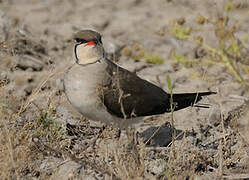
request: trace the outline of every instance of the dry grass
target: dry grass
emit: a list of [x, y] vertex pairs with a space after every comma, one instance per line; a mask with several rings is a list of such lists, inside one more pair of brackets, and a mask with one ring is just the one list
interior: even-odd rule
[[104, 146], [102, 150], [103, 161], [106, 162], [102, 165], [105, 165], [107, 170], [111, 174], [115, 176], [116, 177], [122, 177], [122, 179], [142, 179], [144, 178], [145, 168], [145, 162], [146, 152], [144, 148], [144, 146], [139, 146], [133, 145], [133, 147], [128, 147], [127, 142], [115, 141], [113, 142], [115, 143], [109, 143]]
[[[9, 179], [15, 179], [21, 176], [23, 168], [27, 165], [28, 165], [32, 158], [31, 153], [31, 152], [27, 135], [27, 131], [22, 127], [15, 126], [15, 125], [17, 118], [8, 108], [8, 104], [1, 102], [0, 107], [0, 116], [1, 138], [0, 142], [1, 156], [1, 161], [0, 170], [1, 174], [0, 176]], [[1, 96], [2, 101], [4, 96]], [[3, 89], [1, 89], [1, 92], [3, 92]]]
[[[50, 72], [38, 85], [26, 99], [21, 99], [9, 93], [7, 87], [10, 79], [0, 77], [0, 178], [7, 179], [48, 178], [59, 169], [61, 164], [69, 158], [94, 172], [105, 174], [114, 179], [143, 179], [149, 177], [154, 177], [160, 179], [194, 179], [200, 176], [204, 177], [211, 176], [221, 178], [228, 177], [237, 178], [243, 176], [248, 178], [249, 161], [248, 154], [249, 139], [248, 131], [249, 127], [248, 118], [248, 106], [239, 109], [226, 117], [222, 114], [221, 122], [216, 126], [211, 126], [207, 123], [199, 125], [199, 132], [195, 132], [195, 135], [187, 136], [188, 132], [183, 132], [184, 136], [179, 140], [173, 135], [173, 141], [169, 147], [146, 147], [143, 142], [136, 144], [118, 139], [112, 136], [107, 138], [99, 135], [100, 130], [95, 127], [90, 127], [88, 123], [82, 121], [83, 131], [78, 132], [73, 135], [69, 135], [69, 130], [64, 128], [62, 123], [56, 121], [58, 114], [53, 102], [55, 98], [55, 91], [41, 91], [44, 85], [63, 71]], [[214, 25], [212, 31], [216, 34], [218, 46], [208, 45], [199, 37], [195, 37], [195, 27], [189, 27], [185, 25], [185, 20], [181, 19], [172, 22], [171, 33], [179, 39], [197, 44], [206, 52], [204, 58], [191, 59], [176, 51], [171, 54], [176, 63], [180, 63], [189, 68], [197, 66], [224, 66], [234, 78], [230, 81], [237, 81], [247, 86], [249, 73], [248, 60], [244, 44], [246, 40], [237, 39], [235, 35], [242, 22], [232, 25], [228, 25], [230, 4], [225, 7], [228, 16], [212, 20]], [[140, 44], [135, 44], [130, 48], [123, 49], [123, 54], [136, 59], [146, 60], [155, 64], [162, 64], [163, 60], [157, 56], [146, 56], [146, 52]], [[0, 57], [6, 58], [5, 67], [11, 68], [12, 49], [9, 42], [0, 44], [1, 51]], [[53, 157], [58, 159], [59, 163], [45, 170], [41, 168], [41, 163], [45, 160]], [[211, 21], [208, 17], [197, 15], [198, 22], [200, 26], [207, 21]], [[173, 87], [168, 77], [168, 86], [171, 91]], [[174, 120], [172, 111], [171, 122], [174, 129]], [[80, 173], [74, 172], [76, 177], [80, 177]], [[223, 108], [221, 104], [218, 108], [222, 112]], [[157, 171], [152, 169], [158, 166]]]

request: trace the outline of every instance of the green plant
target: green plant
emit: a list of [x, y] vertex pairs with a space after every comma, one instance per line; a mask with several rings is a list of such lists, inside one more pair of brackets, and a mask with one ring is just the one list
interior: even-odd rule
[[[176, 62], [180, 63], [187, 67], [189, 67], [195, 64], [210, 64], [222, 66], [227, 68], [233, 75], [238, 82], [242, 83], [246, 83], [241, 75], [240, 71], [241, 67], [244, 71], [244, 72], [248, 74], [249, 66], [242, 63], [238, 63], [238, 60], [245, 58], [245, 53], [242, 52], [245, 50], [245, 46], [243, 45], [248, 38], [244, 38], [244, 42], [237, 39], [234, 34], [235, 34], [238, 28], [236, 24], [231, 26], [228, 26], [229, 19], [226, 15], [226, 17], [222, 17], [217, 19], [217, 21], [213, 22], [214, 26], [214, 30], [219, 46], [217, 47], [213, 47], [210, 45], [206, 44], [202, 38], [191, 37], [189, 31], [176, 23], [174, 23], [171, 31], [174, 36], [182, 40], [186, 40], [194, 42], [205, 50], [206, 55], [205, 59], [199, 60], [201, 59], [192, 59], [182, 55], [179, 52], [175, 51], [172, 52], [172, 56]], [[229, 12], [230, 7], [226, 10]]]
[[34, 126], [38, 126], [36, 129], [35, 133], [34, 133], [36, 137], [47, 137], [47, 140], [51, 140], [63, 138], [64, 134], [65, 136], [65, 132], [62, 128], [60, 123], [55, 120], [56, 116], [56, 112], [55, 108], [51, 107], [50, 106], [48, 110], [46, 110], [44, 109], [40, 111], [40, 113], [36, 120], [37, 124], [38, 125], [33, 124]]
[[155, 54], [156, 55], [148, 56], [149, 55], [145, 56], [145, 58], [146, 62], [154, 64], [159, 64], [159, 65], [164, 63], [164, 60], [157, 55]]
[[178, 23], [173, 21], [173, 23], [171, 23], [171, 28], [170, 30], [172, 34], [176, 37], [181, 40], [185, 40], [188, 39], [191, 32], [191, 28], [189, 26], [185, 27], [183, 25], [179, 25]]

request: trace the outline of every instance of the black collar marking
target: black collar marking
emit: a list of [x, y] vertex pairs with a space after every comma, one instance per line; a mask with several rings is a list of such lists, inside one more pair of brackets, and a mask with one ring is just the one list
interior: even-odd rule
[[77, 51], [76, 53], [77, 46], [82, 44], [83, 43], [79, 43], [75, 44], [74, 48], [74, 52], [76, 60], [77, 65], [79, 61], [79, 60], [77, 56]]

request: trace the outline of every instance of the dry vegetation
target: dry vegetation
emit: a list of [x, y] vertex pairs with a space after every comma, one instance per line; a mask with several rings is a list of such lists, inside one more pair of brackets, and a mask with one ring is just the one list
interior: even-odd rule
[[[134, 71], [140, 71], [154, 66], [158, 67], [166, 63], [172, 68], [171, 77], [181, 69], [186, 68], [194, 71], [188, 78], [208, 84], [218, 86], [224, 82], [232, 83], [226, 87], [218, 87], [226, 93], [235, 84], [239, 92], [232, 97], [241, 103], [238, 105], [232, 101], [227, 101], [224, 96], [229, 96], [229, 93], [224, 95], [220, 101], [212, 101], [211, 105], [215, 107], [208, 114], [200, 115], [196, 110], [193, 128], [178, 130], [182, 127], [177, 125], [178, 118], [173, 115], [152, 117], [146, 120], [152, 122], [153, 129], [148, 128], [138, 135], [138, 142], [134, 143], [133, 135], [122, 134], [119, 139], [117, 129], [110, 127], [104, 127], [93, 124], [62, 104], [67, 102], [61, 87], [61, 81], [56, 81], [62, 77], [63, 71], [58, 62], [66, 55], [68, 59], [70, 50], [68, 41], [64, 39], [51, 45], [35, 33], [31, 33], [16, 19], [8, 20], [10, 28], [8, 32], [0, 31], [0, 58], [0, 175], [1, 179], [48, 179], [85, 179], [94, 177], [100, 179], [222, 179], [249, 179], [249, 105], [248, 101], [249, 57], [248, 33], [237, 36], [240, 32], [243, 23], [249, 23], [248, 3], [244, 1], [223, 1], [223, 14], [212, 18], [196, 12], [194, 16], [196, 22], [191, 24], [184, 18], [171, 19], [167, 25], [155, 30], [157, 38], [162, 39], [167, 35], [174, 38], [173, 44], [179, 41], [195, 48], [193, 56], [176, 48], [171, 50], [169, 63], [151, 48], [136, 42], [124, 44], [118, 53], [123, 58], [130, 59], [134, 64], [144, 63]], [[167, 84], [169, 90], [174, 91], [174, 83], [163, 73], [164, 80], [163, 85]], [[232, 11], [242, 11], [240, 21], [231, 21]], [[216, 35], [211, 44], [202, 33], [208, 28], [208, 32]], [[154, 127], [152, 119], [156, 121], [162, 119], [161, 126]], [[188, 4], [182, 5], [173, 1], [163, 3], [172, 3], [185, 9]], [[65, 1], [54, 1], [62, 6]], [[158, 78], [157, 83], [161, 85], [162, 79]], [[191, 116], [186, 119], [182, 117], [182, 122], [191, 118]], [[0, 5], [9, 5], [0, 1]], [[49, 38], [54, 37], [48, 31]], [[140, 1], [134, 2], [139, 6]], [[166, 121], [170, 122], [170, 126]]]

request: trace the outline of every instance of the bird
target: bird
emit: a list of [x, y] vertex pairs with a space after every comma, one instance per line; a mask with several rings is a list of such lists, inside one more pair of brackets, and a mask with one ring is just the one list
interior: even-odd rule
[[68, 69], [63, 80], [66, 96], [71, 105], [75, 108], [85, 117], [94, 121], [99, 121], [107, 124], [111, 124], [121, 129], [124, 129], [137, 123], [140, 122], [143, 117], [167, 113], [172, 111], [172, 103], [174, 107], [173, 111], [177, 111], [188, 107], [201, 100], [203, 96], [207, 96], [216, 93], [209, 91], [205, 92], [191, 93], [169, 94], [161, 88], [150, 82], [141, 78], [135, 73], [123, 68], [106, 57], [106, 53], [103, 46], [102, 37], [99, 32], [89, 29], [81, 30], [74, 34], [74, 42], [73, 63]]

